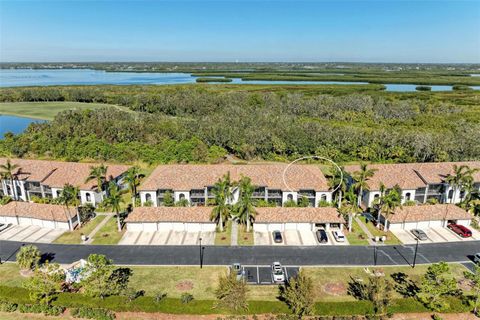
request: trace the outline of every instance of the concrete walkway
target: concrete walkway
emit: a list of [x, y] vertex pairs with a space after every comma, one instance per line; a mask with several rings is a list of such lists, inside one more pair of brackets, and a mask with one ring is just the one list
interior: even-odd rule
[[355, 220], [364, 233], [367, 235], [369, 244], [371, 245], [375, 245], [375, 242], [373, 241], [374, 237], [362, 221], [356, 216], [355, 215]]
[[92, 231], [88, 236], [87, 234], [87, 240], [82, 244], [89, 244], [92, 242], [95, 235], [108, 221], [110, 218], [114, 216], [114, 213], [111, 213], [107, 214], [99, 214], [96, 219], [100, 219], [99, 215], [104, 217], [104, 220], [99, 223]]
[[236, 221], [232, 221], [231, 228], [231, 246], [237, 246], [238, 244], [238, 222]]

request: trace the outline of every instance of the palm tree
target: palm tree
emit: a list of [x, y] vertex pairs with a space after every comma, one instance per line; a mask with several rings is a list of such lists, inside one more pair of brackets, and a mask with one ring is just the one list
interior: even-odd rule
[[[75, 187], [70, 184], [65, 184], [62, 190], [60, 195], [59, 200], [65, 207], [66, 209], [65, 214], [67, 218], [67, 220], [69, 224], [69, 230], [73, 230], [72, 222], [71, 220], [71, 216], [69, 213], [69, 205], [72, 205], [77, 206], [78, 204], [78, 200], [79, 188]], [[79, 215], [77, 209], [77, 216], [78, 222], [80, 225]]]
[[137, 189], [140, 184], [141, 179], [144, 175], [139, 172], [140, 169], [136, 166], [133, 166], [126, 171], [126, 176], [125, 174], [124, 180], [128, 185], [129, 190], [132, 196], [132, 206], [135, 207], [135, 199], [137, 195]]
[[364, 190], [369, 190], [368, 181], [369, 179], [373, 177], [376, 170], [377, 169], [369, 169], [367, 168], [367, 164], [362, 163], [360, 166], [360, 170], [353, 173], [352, 177], [355, 182], [353, 185], [356, 190], [357, 190], [358, 194], [357, 204], [359, 207], [361, 206], [362, 194]]
[[345, 194], [344, 202], [343, 206], [339, 208], [339, 212], [343, 215], [347, 215], [348, 217], [348, 229], [350, 233], [352, 230], [353, 219], [356, 215], [357, 214], [362, 212], [362, 209], [358, 206], [357, 197], [357, 196], [352, 185], [349, 189]]
[[396, 186], [387, 192], [381, 199], [379, 209], [383, 215], [385, 220], [384, 223], [384, 231], [387, 231], [388, 221], [389, 217], [395, 212], [397, 208], [401, 208], [401, 192], [400, 187]]
[[239, 199], [233, 210], [235, 213], [235, 217], [239, 219], [240, 222], [246, 224], [246, 231], [249, 232], [250, 230], [250, 224], [255, 220], [256, 212], [253, 202], [252, 198], [255, 187], [251, 183], [251, 179], [248, 177], [242, 177], [238, 183], [239, 189]]
[[347, 172], [344, 169], [344, 167], [340, 167], [340, 171], [336, 167], [334, 171], [327, 174], [328, 184], [329, 188], [333, 191], [338, 203], [338, 208], [340, 208], [342, 204], [343, 199], [342, 198], [344, 193], [346, 193], [349, 176]]
[[120, 189], [118, 185], [114, 182], [110, 181], [108, 185], [108, 193], [107, 197], [104, 201], [104, 204], [111, 207], [115, 211], [117, 218], [117, 225], [119, 233], [121, 231], [120, 210], [120, 205], [125, 202], [123, 196], [126, 192], [126, 190], [122, 189]]
[[216, 222], [218, 224], [220, 232], [223, 232], [223, 226], [224, 220], [228, 219], [231, 210], [232, 190], [231, 192], [232, 184], [230, 178], [230, 173], [228, 172], [223, 178], [218, 180], [215, 184], [212, 191], [214, 195], [215, 201], [215, 206], [212, 211], [211, 220]]
[[17, 198], [16, 192], [16, 188], [14, 185], [14, 179], [16, 175], [14, 172], [18, 169], [19, 169], [19, 166], [11, 163], [10, 159], [7, 159], [6, 163], [1, 165], [0, 164], [0, 168], [2, 171], [0, 173], [2, 179], [10, 180], [10, 182], [12, 190], [12, 195], [15, 200], [19, 200]]
[[456, 203], [456, 196], [459, 190], [461, 190], [465, 187], [473, 183], [474, 179], [472, 178], [474, 173], [480, 169], [476, 168], [472, 169], [466, 165], [462, 165], [458, 166], [453, 164], [453, 174], [449, 174], [446, 176], [444, 181], [449, 184], [449, 186], [453, 188], [453, 194], [452, 198], [451, 203]]
[[91, 166], [89, 176], [86, 178], [85, 183], [90, 182], [88, 181], [96, 180], [97, 184], [97, 189], [100, 194], [101, 198], [103, 199], [102, 193], [103, 189], [103, 184], [104, 184], [106, 180], [106, 176], [108, 168], [108, 167], [103, 164], [99, 165], [101, 166], [94, 167], [96, 166]]

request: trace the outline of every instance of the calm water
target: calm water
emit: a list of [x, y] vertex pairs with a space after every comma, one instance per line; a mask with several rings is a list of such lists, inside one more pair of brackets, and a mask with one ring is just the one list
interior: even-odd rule
[[0, 114], [0, 139], [3, 138], [5, 133], [10, 132], [17, 134], [23, 132], [27, 128], [30, 123], [35, 122], [42, 122], [46, 121], [37, 119], [5, 115]]
[[[82, 69], [59, 69], [55, 70], [45, 69], [39, 69], [35, 70], [27, 69], [0, 69], [0, 87], [38, 86], [59, 85], [86, 85], [105, 84], [120, 85], [143, 84], [155, 84], [159, 85], [174, 84], [181, 84], [196, 83], [196, 78], [187, 73], [149, 73], [127, 72], [108, 72], [96, 70]], [[318, 81], [274, 81], [262, 80], [244, 81], [239, 78], [233, 78], [231, 84], [299, 84], [303, 85], [314, 84], [339, 85], [360, 84], [369, 84], [365, 82]], [[399, 92], [414, 92], [417, 85], [405, 84], [385, 84], [386, 91]], [[436, 85], [432, 85], [432, 91], [452, 91], [452, 86]], [[480, 90], [480, 86], [472, 86], [476, 90]]]

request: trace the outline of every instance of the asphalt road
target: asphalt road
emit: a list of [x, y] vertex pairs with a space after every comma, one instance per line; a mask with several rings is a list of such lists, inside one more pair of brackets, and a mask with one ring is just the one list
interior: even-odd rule
[[[330, 265], [370, 266], [375, 264], [375, 250], [373, 246], [314, 246], [308, 247], [282, 246], [259, 246], [239, 247], [205, 246], [203, 265], [230, 265], [235, 262], [245, 265], [269, 265], [274, 261], [278, 261], [287, 266]], [[36, 244], [43, 254], [49, 254], [49, 260], [61, 263], [70, 263], [86, 257], [92, 253], [104, 254], [117, 264], [130, 265], [200, 265], [200, 246], [145, 246], [135, 245], [131, 246], [111, 245], [80, 245]], [[416, 264], [442, 262], [468, 262], [473, 254], [480, 251], [480, 241], [465, 241], [463, 242], [437, 243], [419, 245]], [[412, 265], [414, 256], [415, 245], [407, 245], [385, 246], [378, 246], [376, 265]], [[23, 243], [22, 242], [0, 241], [0, 258], [4, 261], [14, 261], [16, 252]]]

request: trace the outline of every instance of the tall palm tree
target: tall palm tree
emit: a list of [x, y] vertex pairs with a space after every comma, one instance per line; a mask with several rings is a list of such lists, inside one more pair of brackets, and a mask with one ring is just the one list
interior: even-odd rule
[[104, 200], [104, 204], [108, 206], [113, 207], [112, 208], [116, 214], [117, 218], [117, 224], [118, 230], [120, 233], [121, 229], [120, 212], [121, 208], [120, 207], [123, 202], [124, 204], [124, 200], [123, 196], [126, 192], [126, 190], [120, 188], [114, 181], [110, 181], [108, 185], [108, 194], [106, 199]]
[[362, 194], [364, 190], [369, 190], [368, 181], [369, 179], [373, 177], [376, 170], [377, 169], [369, 169], [367, 168], [367, 164], [362, 163], [360, 166], [360, 170], [353, 173], [352, 176], [355, 182], [353, 185], [356, 190], [357, 190], [358, 194], [357, 204], [359, 207], [361, 206]]
[[362, 212], [362, 209], [358, 206], [357, 197], [357, 196], [353, 187], [354, 186], [350, 186], [349, 190], [345, 193], [345, 196], [343, 206], [339, 208], [339, 212], [343, 215], [349, 216], [348, 217], [348, 229], [350, 233], [352, 230], [353, 219], [356, 215], [357, 214]]
[[233, 209], [236, 218], [238, 218], [240, 222], [246, 224], [246, 231], [249, 232], [251, 223], [255, 220], [256, 212], [253, 202], [252, 198], [255, 188], [251, 183], [251, 179], [248, 177], [242, 177], [238, 183], [239, 189], [239, 199], [237, 203]]
[[[62, 190], [60, 195], [59, 200], [65, 207], [66, 208], [65, 213], [67, 220], [69, 224], [69, 229], [73, 231], [73, 229], [69, 207], [71, 205], [76, 207], [78, 204], [78, 200], [79, 188], [75, 187], [70, 184], [65, 184]], [[77, 219], [79, 219], [78, 209], [77, 211]], [[78, 220], [79, 225], [80, 224], [80, 220]]]
[[342, 198], [345, 193], [346, 193], [349, 176], [347, 172], [344, 169], [344, 167], [340, 167], [340, 171], [336, 168], [334, 168], [334, 171], [327, 174], [328, 184], [329, 188], [334, 192], [334, 195], [337, 200], [338, 209], [342, 204], [343, 199]]
[[453, 190], [453, 195], [451, 200], [451, 204], [456, 202], [456, 195], [459, 189], [462, 187], [466, 177], [465, 174], [464, 170], [469, 168], [465, 165], [464, 165], [456, 166], [458, 165], [453, 165], [453, 174], [449, 174], [445, 177], [445, 181]]
[[103, 191], [103, 184], [104, 184], [106, 180], [106, 176], [108, 168], [109, 167], [102, 164], [100, 166], [94, 167], [96, 166], [91, 166], [89, 176], [86, 178], [85, 183], [90, 182], [88, 181], [96, 180], [97, 185], [97, 189], [100, 194], [101, 198], [103, 199], [102, 193]]
[[19, 165], [18, 165], [11, 163], [10, 159], [7, 159], [6, 163], [1, 165], [0, 164], [0, 168], [2, 171], [0, 173], [2, 179], [5, 179], [10, 181], [10, 183], [12, 191], [12, 195], [15, 200], [17, 200], [16, 188], [14, 185], [15, 173], [13, 172], [18, 171], [15, 169], [19, 169]]
[[214, 195], [215, 201], [215, 206], [212, 211], [211, 220], [216, 222], [218, 224], [220, 232], [223, 232], [223, 227], [224, 221], [229, 217], [231, 210], [232, 190], [232, 183], [230, 179], [230, 173], [228, 172], [223, 178], [218, 180], [215, 184], [212, 191]]
[[140, 184], [141, 180], [144, 176], [144, 175], [140, 173], [140, 169], [136, 166], [132, 166], [134, 167], [129, 168], [126, 173], [124, 179], [124, 180], [128, 185], [129, 190], [132, 196], [132, 206], [135, 207], [135, 199], [137, 195], [137, 189]]

